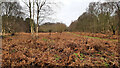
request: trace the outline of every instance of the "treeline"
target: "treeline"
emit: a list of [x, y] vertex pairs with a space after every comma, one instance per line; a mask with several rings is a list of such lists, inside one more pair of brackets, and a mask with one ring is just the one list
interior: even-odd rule
[[[5, 33], [9, 33], [22, 32], [30, 32], [30, 24], [29, 23], [30, 19], [28, 18], [25, 19], [25, 20], [21, 17], [17, 16], [19, 17], [11, 16], [4, 15], [3, 17], [2, 15], [2, 32]], [[32, 21], [33, 23], [33, 20]]]
[[69, 26], [69, 31], [76, 31], [85, 32], [100, 33], [105, 33], [112, 32], [112, 34], [118, 33], [117, 32], [119, 19], [117, 14], [118, 10], [117, 11], [118, 7], [117, 4], [119, 3], [117, 2], [107, 2], [103, 3], [97, 2], [93, 2], [89, 4], [89, 6], [88, 10], [81, 15], [78, 19], [71, 23], [70, 28]]
[[[6, 16], [2, 16], [2, 29], [3, 31], [1, 32], [6, 33], [10, 33], [21, 32], [25, 32], [30, 33], [30, 27], [31, 29], [30, 24], [30, 22], [29, 24], [30, 20], [31, 19], [27, 18], [25, 20], [21, 17], [8, 16], [4, 15]], [[62, 32], [67, 30], [67, 26], [65, 24], [61, 23], [54, 23], [46, 22], [45, 24], [39, 25], [39, 32], [50, 32], [48, 31], [55, 32]], [[32, 19], [33, 24], [34, 23], [34, 27], [36, 27], [37, 24], [35, 24]], [[36, 28], [33, 29], [36, 30]]]
[[79, 19], [73, 22], [72, 23], [69, 28], [69, 31], [76, 31], [85, 32], [100, 33], [104, 33], [113, 32], [114, 35], [117, 31], [118, 25], [118, 19], [117, 15], [113, 16], [110, 17], [109, 22], [107, 18], [108, 16], [102, 13], [99, 15], [99, 21], [95, 15], [87, 13], [86, 11], [84, 14], [83, 12], [83, 15], [78, 18]]
[[67, 26], [65, 24], [57, 22], [58, 23], [52, 23], [48, 22], [44, 24], [42, 24], [39, 28], [39, 32], [51, 32], [49, 31], [54, 32], [62, 32], [67, 31]]
[[[23, 13], [23, 7], [17, 2], [4, 2], [0, 4], [2, 10], [2, 14], [0, 14], [2, 17], [2, 32], [5, 33], [23, 32], [32, 32], [30, 33], [34, 32], [38, 33], [39, 32], [50, 32], [48, 31], [55, 32], [71, 31], [76, 32], [74, 31], [84, 32], [101, 33], [105, 33], [112, 32], [112, 34], [116, 34], [119, 28], [118, 26], [120, 15], [120, 11], [118, 11], [119, 7], [119, 2], [106, 2], [102, 3], [98, 2], [92, 2], [90, 3], [88, 8], [87, 11], [82, 14], [78, 19], [71, 23], [71, 24], [68, 28], [65, 24], [58, 22], [59, 23], [54, 23], [46, 22], [45, 24], [39, 25], [44, 19], [44, 17], [45, 19], [47, 15], [43, 16], [45, 15], [40, 16], [37, 16], [37, 23], [35, 23], [34, 17], [34, 15], [32, 20], [32, 16], [32, 12], [33, 11], [29, 12], [29, 17], [26, 18], [26, 14], [27, 15], [24, 11]], [[35, 2], [36, 4], [39, 2]], [[33, 2], [29, 3], [32, 4], [32, 3]], [[46, 14], [47, 13], [43, 13], [45, 14]], [[40, 8], [39, 10], [41, 10]], [[44, 12], [43, 10], [42, 12]], [[40, 17], [40, 19], [38, 18]]]

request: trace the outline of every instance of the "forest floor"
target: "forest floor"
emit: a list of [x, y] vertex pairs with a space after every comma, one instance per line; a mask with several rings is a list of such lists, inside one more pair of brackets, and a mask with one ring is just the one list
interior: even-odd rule
[[50, 36], [49, 33], [40, 33], [39, 32], [38, 37], [32, 37], [30, 33], [17, 33], [13, 36], [9, 36], [3, 37], [2, 42], [2, 48], [0, 48], [2, 51], [2, 53], [0, 53], [0, 58], [2, 55], [2, 59], [0, 59], [2, 62], [2, 67], [22, 67], [20, 66], [25, 67], [31, 66], [38, 67], [50, 67], [54, 68], [59, 67], [65, 67], [63, 66], [70, 67], [83, 67], [83, 66], [87, 67], [91, 66], [92, 67], [119, 67], [120, 63], [120, 57], [117, 51], [118, 49], [118, 41], [117, 43], [118, 36], [114, 35], [107, 35], [98, 33], [94, 34], [92, 33], [74, 32], [63, 32], [62, 34], [58, 33], [52, 33]]

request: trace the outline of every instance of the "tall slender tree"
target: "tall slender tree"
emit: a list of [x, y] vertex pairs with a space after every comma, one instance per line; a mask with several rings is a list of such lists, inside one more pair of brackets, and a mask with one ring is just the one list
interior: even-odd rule
[[37, 13], [36, 11], [37, 15], [37, 21], [36, 32], [38, 35], [39, 24], [44, 20], [50, 15], [54, 14], [54, 12], [52, 8], [53, 6], [51, 5], [56, 4], [52, 2], [52, 4], [50, 1], [46, 0], [36, 0]]
[[[33, 0], [33, 20], [34, 22], [35, 10], [35, 0]], [[33, 31], [34, 29], [36, 27], [33, 27]]]
[[30, 22], [31, 30], [32, 36], [34, 32], [34, 24], [33, 26], [34, 22], [34, 19], [32, 23], [32, 1], [30, 0], [26, 2], [24, 1], [23, 0], [24, 3], [27, 7], [29, 11]]

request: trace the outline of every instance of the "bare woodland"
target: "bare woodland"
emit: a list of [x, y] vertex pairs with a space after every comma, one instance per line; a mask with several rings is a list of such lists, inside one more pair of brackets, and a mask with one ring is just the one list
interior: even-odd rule
[[[60, 5], [52, 0], [20, 0], [22, 1], [11, 2], [13, 1], [8, 2], [4, 2], [0, 3], [1, 14], [0, 14], [2, 22], [1, 27], [2, 25], [2, 33], [0, 36], [2, 39], [2, 47], [0, 47], [0, 55], [0, 59], [0, 63], [2, 68], [20, 67], [31, 68], [35, 67], [44, 68], [57, 68], [55, 67], [62, 68], [67, 67], [67, 68], [71, 67], [75, 68], [78, 67], [78, 68], [83, 67], [90, 68], [88, 67], [102, 68], [100, 67], [107, 68], [119, 68], [120, 66], [120, 49], [119, 51], [120, 45], [120, 1], [116, 0], [115, 1], [111, 0], [104, 0], [107, 2], [93, 2], [89, 3], [89, 5], [86, 9], [86, 11], [75, 20], [71, 22], [70, 26], [66, 26], [66, 24], [61, 22], [55, 22], [57, 23], [50, 22], [47, 20], [52, 20], [51, 15], [54, 15], [56, 12], [54, 8], [59, 8]], [[22, 2], [24, 5], [23, 7], [21, 4]]]

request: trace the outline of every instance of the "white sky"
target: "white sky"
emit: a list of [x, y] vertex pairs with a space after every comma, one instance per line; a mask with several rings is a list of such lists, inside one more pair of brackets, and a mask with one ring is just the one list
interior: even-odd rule
[[59, 6], [61, 6], [59, 10], [60, 11], [56, 11], [58, 12], [52, 17], [56, 19], [56, 21], [58, 21], [64, 23], [68, 26], [70, 25], [72, 21], [77, 20], [77, 19], [81, 14], [82, 16], [83, 11], [84, 13], [88, 7], [89, 3], [92, 2], [101, 1], [99, 0], [57, 0], [57, 1], [62, 3], [63, 4]]

